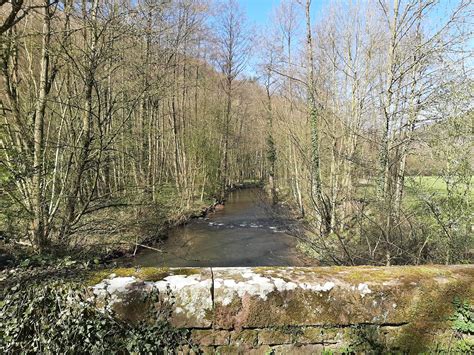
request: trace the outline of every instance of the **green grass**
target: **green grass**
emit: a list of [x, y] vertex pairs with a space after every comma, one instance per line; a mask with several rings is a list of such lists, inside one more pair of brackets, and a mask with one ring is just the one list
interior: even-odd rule
[[[411, 208], [420, 204], [420, 202], [426, 199], [436, 201], [445, 197], [447, 197], [448, 193], [446, 182], [441, 176], [410, 176], [405, 179], [404, 205]], [[474, 191], [472, 187], [474, 183], [474, 176], [471, 177], [469, 190], [467, 191], [469, 200], [474, 202]], [[460, 185], [458, 193], [465, 194], [465, 186]]]
[[[407, 176], [405, 180], [404, 201], [409, 205], [413, 204], [420, 200], [420, 197], [427, 197], [432, 196], [436, 198], [447, 196], [447, 188], [445, 180], [440, 176]], [[368, 183], [366, 184], [362, 184], [357, 187], [357, 198], [373, 197], [376, 196], [376, 191], [374, 183]], [[474, 176], [471, 177], [469, 195], [471, 200], [474, 200]]]
[[435, 192], [446, 193], [446, 183], [441, 177], [437, 176], [415, 176], [413, 177], [407, 177], [406, 182], [406, 187], [412, 187], [421, 186], [427, 190]]
[[[405, 185], [409, 190], [418, 189], [416, 190], [421, 190], [427, 193], [440, 194], [444, 195], [447, 194], [447, 186], [445, 180], [440, 176], [412, 176], [406, 178]], [[471, 187], [470, 192], [471, 199], [474, 197], [474, 191]], [[471, 186], [474, 186], [474, 176], [472, 176], [470, 182]]]

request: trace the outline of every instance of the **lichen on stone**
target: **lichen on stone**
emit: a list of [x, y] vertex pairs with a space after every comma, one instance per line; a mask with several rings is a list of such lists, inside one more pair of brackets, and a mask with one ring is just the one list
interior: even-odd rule
[[310, 290], [316, 292], [327, 292], [335, 287], [335, 283], [330, 281], [322, 283], [299, 282], [286, 281], [282, 278], [267, 275], [263, 276], [259, 273], [254, 272], [248, 269], [244, 269], [240, 275], [245, 279], [241, 281], [236, 281], [232, 271], [221, 273], [222, 277], [214, 278], [214, 288], [216, 291], [216, 296], [215, 301], [221, 303], [225, 306], [231, 304], [234, 297], [242, 298], [244, 294], [251, 296], [258, 297], [263, 300], [266, 300], [268, 295], [273, 292], [279, 292], [292, 291], [298, 288], [305, 290]]
[[359, 283], [359, 286], [358, 284], [357, 288], [360, 293], [361, 297], [365, 297], [365, 295], [372, 293], [372, 292], [366, 283]]
[[[116, 303], [119, 299], [130, 315], [144, 306], [138, 297], [135, 305], [126, 298], [155, 287], [173, 305], [172, 324], [182, 327], [234, 332], [239, 332], [239, 336], [230, 336], [230, 346], [240, 343], [253, 346], [257, 340], [257, 334], [263, 329], [280, 329], [275, 327], [294, 327], [303, 331], [299, 341], [309, 344], [316, 341], [327, 344], [337, 341], [339, 346], [346, 343], [348, 338], [371, 335], [368, 331], [374, 328], [382, 342], [389, 341], [393, 349], [403, 351], [427, 351], [442, 331], [451, 336], [447, 320], [453, 311], [451, 301], [456, 296], [472, 301], [474, 294], [474, 266], [444, 267], [440, 266], [380, 268], [373, 267], [295, 268], [223, 268], [203, 269], [163, 269], [159, 268], [127, 269], [114, 269], [101, 272], [102, 279], [93, 286], [97, 292], [112, 292]], [[354, 333], [358, 328], [363, 328], [364, 332]], [[220, 341], [212, 340], [215, 348]], [[243, 334], [244, 329], [253, 332]], [[274, 338], [269, 343], [277, 342]]]
[[[212, 308], [212, 299], [210, 294], [210, 290], [212, 286], [212, 280], [208, 278], [202, 279], [200, 274], [194, 275], [177, 275], [167, 276], [162, 280], [152, 283], [152, 285], [165, 295], [165, 299], [169, 301], [174, 301], [176, 304], [175, 313], [182, 313], [189, 318], [203, 319], [206, 315], [206, 311]], [[171, 296], [167, 295], [167, 290], [171, 290]]]
[[149, 268], [137, 269], [117, 269], [109, 270], [108, 277], [91, 287], [94, 295], [99, 298], [101, 303], [107, 302], [106, 307], [111, 307], [120, 302], [123, 305], [135, 303], [136, 291], [144, 293], [157, 289], [163, 302], [171, 305], [180, 325], [193, 324], [207, 326], [211, 320], [206, 320], [212, 307], [212, 299], [211, 295], [212, 279], [209, 274], [203, 275], [199, 269], [186, 269]]

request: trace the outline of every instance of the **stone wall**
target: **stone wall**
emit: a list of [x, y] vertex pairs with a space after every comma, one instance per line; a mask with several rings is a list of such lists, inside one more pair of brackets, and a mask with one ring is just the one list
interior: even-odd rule
[[[192, 343], [204, 353], [252, 353], [261, 354], [276, 353], [287, 354], [356, 352], [361, 351], [404, 351], [415, 352], [455, 348], [460, 341], [464, 347], [474, 340], [472, 335], [455, 332], [449, 319], [455, 312], [453, 301], [456, 297], [474, 303], [474, 265], [464, 266], [376, 267], [260, 268], [198, 268], [172, 269], [154, 268], [109, 270], [92, 276], [92, 289], [97, 298], [114, 309], [119, 317], [131, 322], [146, 319], [152, 304], [139, 296], [156, 289], [160, 291], [160, 307], [170, 307], [170, 323], [176, 327], [189, 329]], [[183, 348], [182, 352], [191, 351]]]

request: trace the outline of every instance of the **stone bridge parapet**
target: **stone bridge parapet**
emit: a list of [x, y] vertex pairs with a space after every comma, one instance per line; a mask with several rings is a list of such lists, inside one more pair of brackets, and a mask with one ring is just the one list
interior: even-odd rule
[[[465, 348], [473, 342], [473, 333], [462, 334], [455, 330], [450, 320], [456, 312], [454, 300], [459, 299], [474, 304], [474, 265], [455, 266], [365, 267], [309, 267], [203, 268], [153, 268], [108, 270], [94, 275], [91, 280], [92, 290], [99, 300], [104, 300], [123, 319], [132, 322], [147, 319], [151, 305], [140, 296], [157, 289], [160, 293], [161, 303], [170, 307], [170, 322], [174, 327], [190, 329], [192, 343], [204, 353], [237, 353], [274, 354], [334, 353], [368, 351], [382, 352], [387, 351], [418, 352], [436, 349], [453, 349], [460, 341]], [[192, 352], [189, 348], [181, 352]]]

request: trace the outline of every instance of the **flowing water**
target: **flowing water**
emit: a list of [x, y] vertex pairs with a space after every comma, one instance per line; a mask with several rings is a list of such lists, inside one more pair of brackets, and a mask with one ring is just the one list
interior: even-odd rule
[[135, 257], [125, 259], [124, 262], [144, 266], [167, 266], [172, 267], [205, 266], [301, 266], [305, 264], [301, 255], [296, 249], [296, 239], [284, 232], [289, 224], [274, 218], [269, 210], [268, 202], [263, 196], [262, 190], [253, 188], [236, 190], [230, 193], [224, 209], [210, 214], [205, 218], [195, 219], [184, 225], [171, 230], [166, 240], [155, 247], [163, 252], [143, 248]]

